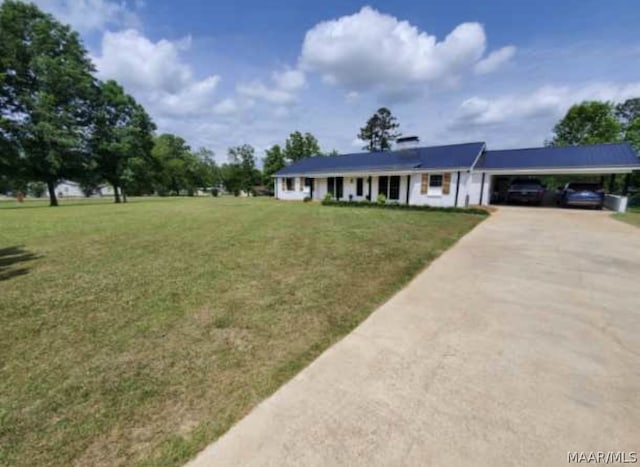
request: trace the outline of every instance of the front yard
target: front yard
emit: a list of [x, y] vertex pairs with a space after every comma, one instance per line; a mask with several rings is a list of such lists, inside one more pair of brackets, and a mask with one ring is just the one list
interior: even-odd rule
[[640, 208], [631, 208], [625, 213], [617, 213], [612, 216], [619, 220], [635, 226], [640, 227]]
[[199, 451], [374, 310], [432, 260], [483, 219], [469, 214], [322, 207], [316, 204], [278, 202], [267, 199], [170, 199], [134, 200], [125, 206], [107, 203], [67, 205], [55, 209], [33, 205], [13, 209], [12, 202], [0, 207], [0, 465], [118, 465], [123, 464], [178, 465]]

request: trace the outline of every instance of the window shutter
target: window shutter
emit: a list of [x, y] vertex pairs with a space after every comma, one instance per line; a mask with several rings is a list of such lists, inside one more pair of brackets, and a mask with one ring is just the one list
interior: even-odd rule
[[282, 178], [282, 189], [283, 191], [287, 191], [287, 180], [286, 178]]
[[422, 174], [421, 183], [421, 194], [427, 194], [428, 190], [428, 181], [429, 179], [428, 174]]
[[445, 173], [443, 177], [443, 184], [442, 191], [443, 195], [447, 195], [450, 193], [451, 177], [451, 173]]

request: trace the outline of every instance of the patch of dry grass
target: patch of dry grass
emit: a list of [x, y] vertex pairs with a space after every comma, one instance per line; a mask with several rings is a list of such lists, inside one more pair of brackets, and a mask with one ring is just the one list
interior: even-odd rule
[[99, 204], [0, 210], [0, 291], [0, 463], [7, 465], [179, 465], [216, 438], [258, 403], [356, 325], [428, 263], [483, 219], [479, 216], [433, 212], [409, 212], [323, 207], [317, 204], [287, 203], [264, 199], [181, 199], [135, 201], [126, 205]]

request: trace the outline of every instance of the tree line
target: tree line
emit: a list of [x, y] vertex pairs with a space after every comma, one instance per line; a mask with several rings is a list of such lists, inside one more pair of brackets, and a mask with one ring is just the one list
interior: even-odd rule
[[311, 133], [293, 132], [281, 148], [276, 145], [266, 153], [263, 172], [257, 169], [254, 147], [246, 144], [228, 149], [228, 163], [217, 166], [213, 152], [206, 148], [192, 150], [182, 137], [171, 134], [156, 135], [156, 126], [142, 105], [114, 80], [101, 81], [95, 77], [95, 68], [77, 33], [34, 5], [12, 0], [7, 0], [0, 5], [0, 193], [27, 191], [37, 195], [48, 192], [51, 206], [59, 205], [55, 188], [62, 180], [77, 181], [88, 196], [106, 182], [113, 187], [115, 202], [126, 202], [127, 195], [159, 194], [192, 195], [199, 189], [210, 188], [215, 194], [220, 187], [236, 194], [253, 191], [257, 185], [271, 185], [271, 175], [288, 163], [306, 157], [322, 154], [318, 141]]

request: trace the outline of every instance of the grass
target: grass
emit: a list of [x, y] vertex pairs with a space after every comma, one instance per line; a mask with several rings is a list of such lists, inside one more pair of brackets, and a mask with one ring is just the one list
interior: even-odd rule
[[619, 220], [635, 226], [640, 227], [640, 208], [629, 208], [626, 213], [617, 213], [613, 214], [613, 217]]
[[157, 200], [136, 200], [123, 206], [102, 202], [66, 204], [58, 208], [6, 203], [0, 210], [0, 465], [179, 465], [199, 451], [357, 324], [483, 218], [475, 215], [324, 207], [314, 203], [289, 203], [263, 199], [168, 198]]

